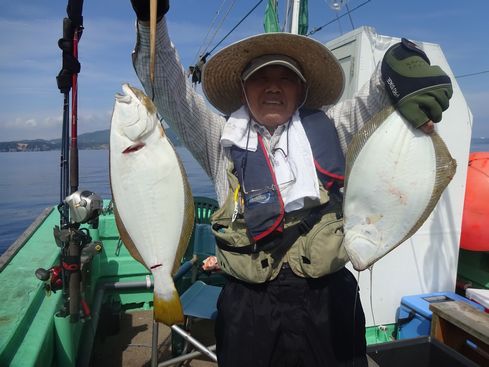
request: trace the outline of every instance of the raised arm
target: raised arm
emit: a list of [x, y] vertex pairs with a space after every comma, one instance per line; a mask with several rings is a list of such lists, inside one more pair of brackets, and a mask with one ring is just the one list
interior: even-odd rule
[[346, 152], [347, 147], [355, 133], [374, 115], [385, 107], [390, 104], [390, 101], [381, 78], [379, 65], [375, 70], [370, 79], [357, 93], [353, 98], [342, 101], [334, 105], [323, 108], [330, 119], [334, 121], [343, 151]]
[[154, 83], [150, 82], [150, 34], [149, 23], [145, 21], [144, 10], [133, 5], [139, 0], [132, 0], [133, 6], [139, 19], [137, 23], [137, 41], [133, 55], [133, 64], [137, 74], [148, 95], [153, 98], [160, 114], [173, 130], [174, 129], [185, 145], [213, 181], [215, 182], [218, 175], [222, 175], [223, 155], [219, 142], [220, 134], [225, 118], [215, 113], [207, 106], [202, 96], [196, 92], [187, 78], [177, 52], [169, 37], [165, 16], [161, 13], [156, 30], [156, 54]]
[[357, 131], [373, 116], [387, 105], [391, 104], [416, 128], [420, 128], [426, 133], [431, 133], [434, 129], [433, 124], [442, 120], [442, 112], [449, 108], [449, 101], [452, 95], [452, 89], [451, 80], [441, 68], [435, 65], [431, 65], [427, 55], [414, 44], [403, 38], [402, 41], [389, 48], [369, 80], [353, 98], [325, 108], [326, 113], [335, 123], [344, 152], [353, 135]]

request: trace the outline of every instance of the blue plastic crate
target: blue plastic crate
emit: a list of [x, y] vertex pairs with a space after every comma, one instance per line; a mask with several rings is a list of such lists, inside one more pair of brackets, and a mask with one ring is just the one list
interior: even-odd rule
[[396, 339], [406, 339], [430, 335], [432, 313], [429, 309], [429, 305], [433, 303], [451, 301], [462, 301], [467, 303], [480, 310], [484, 310], [482, 306], [468, 299], [453, 292], [437, 292], [435, 293], [424, 294], [418, 295], [406, 296], [401, 299], [401, 304], [396, 317], [397, 329]]

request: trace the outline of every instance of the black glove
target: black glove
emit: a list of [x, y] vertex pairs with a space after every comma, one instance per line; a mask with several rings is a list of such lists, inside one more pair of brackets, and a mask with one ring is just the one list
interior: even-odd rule
[[[131, 0], [132, 6], [137, 16], [137, 19], [141, 21], [150, 21], [150, 0]], [[158, 22], [168, 11], [169, 9], [169, 0], [157, 0], [157, 18]]]
[[381, 67], [382, 78], [393, 104], [406, 119], [415, 127], [419, 127], [428, 121], [439, 122], [442, 117], [442, 112], [448, 108], [450, 99], [453, 93], [451, 81], [447, 74], [438, 66], [431, 66], [427, 55], [413, 43], [403, 38], [401, 42], [396, 44], [389, 48], [384, 56]]

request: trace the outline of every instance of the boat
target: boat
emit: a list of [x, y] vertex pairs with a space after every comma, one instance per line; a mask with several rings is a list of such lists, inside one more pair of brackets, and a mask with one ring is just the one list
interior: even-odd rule
[[[65, 191], [60, 194], [63, 200], [69, 196], [74, 206], [85, 200], [93, 204], [93, 217], [85, 218], [73, 230], [82, 237], [84, 251], [75, 255], [81, 258], [79, 289], [74, 291], [80, 301], [74, 306], [60, 265], [66, 240], [59, 232], [65, 213], [56, 202], [41, 213], [0, 258], [0, 281], [4, 284], [15, 284], [15, 287], [4, 287], [0, 311], [0, 366], [50, 366], [147, 365], [175, 357], [180, 351], [174, 331], [161, 328], [156, 343], [160, 347], [153, 352], [152, 281], [150, 272], [132, 257], [122, 244], [115, 220], [110, 198], [101, 201], [94, 192]], [[401, 298], [411, 295], [434, 294], [450, 291], [459, 293], [470, 287], [489, 289], [489, 251], [460, 250], [460, 242], [468, 166], [471, 135], [472, 115], [440, 46], [416, 40], [429, 55], [432, 61], [448, 72], [454, 82], [454, 95], [438, 131], [459, 164], [456, 174], [433, 214], [413, 237], [365, 273], [356, 273], [360, 286], [362, 303], [367, 317], [367, 344], [373, 346], [399, 342]], [[340, 61], [347, 78], [346, 87], [342, 98], [349, 98], [364, 84], [387, 48], [399, 39], [394, 37], [378, 35], [372, 27], [360, 27], [326, 44]], [[205, 225], [216, 204], [212, 199], [195, 197], [196, 223]], [[212, 344], [212, 321], [202, 320], [192, 331]], [[195, 276], [184, 274], [177, 285], [183, 293], [194, 282]], [[196, 355], [191, 365], [216, 366], [209, 358]], [[211, 274], [200, 273], [201, 279], [218, 286], [222, 279]], [[187, 253], [181, 265], [190, 263], [193, 253]], [[66, 186], [70, 180], [62, 170], [62, 180]], [[64, 130], [65, 148], [70, 135]], [[61, 152], [67, 158], [71, 153], [66, 150]], [[212, 239], [207, 239], [207, 245], [212, 245]], [[298, 28], [298, 22], [291, 26]]]

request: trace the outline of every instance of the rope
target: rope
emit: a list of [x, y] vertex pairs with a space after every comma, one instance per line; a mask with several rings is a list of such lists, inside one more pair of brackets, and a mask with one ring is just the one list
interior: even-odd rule
[[375, 317], [374, 313], [373, 302], [373, 265], [369, 267], [370, 277], [370, 292], [369, 297], [371, 312], [373, 323], [373, 325], [376, 325]]
[[219, 42], [215, 45], [213, 49], [208, 52], [204, 55], [205, 57], [210, 55], [229, 35], [249, 16], [263, 1], [264, 0], [259, 0], [257, 4], [237, 23]]
[[348, 15], [349, 17], [351, 13], [356, 10], [370, 2], [372, 0], [366, 0], [366, 1], [360, 4], [354, 8], [348, 11], [348, 13], [346, 13], [340, 16], [336, 19], [332, 20], [325, 24], [319, 27], [314, 28], [312, 31], [307, 34], [307, 36], [309, 36], [321, 30], [325, 27], [337, 21], [343, 17]]
[[349, 8], [347, 3], [345, 3], [345, 6], [347, 10], [347, 15], [348, 13], [349, 18], [352, 28], [352, 30], [355, 29], [351, 15], [351, 12]]
[[215, 16], [212, 20], [206, 35], [203, 40], [202, 44], [199, 49], [194, 58], [196, 64], [199, 60], [199, 57], [204, 54], [206, 50], [209, 46], [212, 41], [215, 37], [215, 36], [222, 25], [223, 22], [228, 15], [230, 11], [234, 5], [236, 1], [236, 0], [231, 5], [228, 10], [226, 14], [222, 19], [220, 24], [219, 25], [216, 29], [213, 35], [209, 40], [208, 38], [210, 33], [225, 4], [228, 0], [223, 0], [217, 11]]
[[475, 73], [464, 74], [456, 76], [454, 77], [459, 79], [462, 78], [467, 77], [474, 76], [486, 73], [489, 73], [489, 70], [483, 70], [485, 71], [473, 72]]

